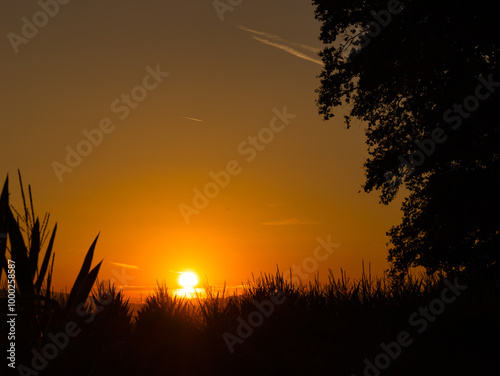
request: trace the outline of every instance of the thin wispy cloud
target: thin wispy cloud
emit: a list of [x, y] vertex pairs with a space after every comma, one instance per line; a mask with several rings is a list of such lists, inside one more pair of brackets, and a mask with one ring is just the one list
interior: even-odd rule
[[138, 269], [138, 266], [126, 264], [123, 263], [109, 262], [111, 264], [122, 267], [132, 269]]
[[166, 270], [169, 272], [178, 274], [182, 274], [184, 272], [180, 271]]
[[126, 286], [127, 290], [145, 290], [150, 291], [154, 290], [157, 286], [155, 285], [128, 285]]
[[197, 122], [202, 122], [203, 120], [195, 118], [188, 117], [184, 117], [184, 119], [185, 119]]
[[275, 47], [284, 51], [292, 55], [302, 59], [307, 60], [320, 65], [323, 65], [322, 61], [317, 58], [308, 55], [296, 49], [299, 48], [317, 54], [319, 50], [311, 46], [299, 43], [291, 42], [287, 41], [279, 36], [261, 31], [255, 30], [239, 25], [238, 28], [249, 33], [253, 34], [252, 37], [256, 40], [267, 45]]
[[285, 226], [304, 225], [308, 225], [321, 224], [321, 222], [310, 220], [301, 219], [301, 218], [294, 217], [292, 218], [285, 218], [274, 221], [260, 223], [260, 225], [269, 226]]

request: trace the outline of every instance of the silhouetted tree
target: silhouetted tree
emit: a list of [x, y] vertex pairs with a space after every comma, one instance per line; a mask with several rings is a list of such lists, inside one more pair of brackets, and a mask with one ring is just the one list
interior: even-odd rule
[[379, 190], [381, 203], [388, 204], [393, 200], [399, 188], [406, 187], [409, 193], [402, 206], [403, 222], [389, 231], [391, 242], [388, 259], [391, 263], [391, 275], [404, 274], [411, 266], [424, 266], [429, 273], [437, 271], [480, 271], [499, 268], [500, 232], [500, 129], [498, 115], [500, 97], [499, 46], [497, 1], [420, 1], [314, 0], [316, 18], [323, 23], [320, 38], [326, 46], [320, 54], [324, 63], [318, 101], [319, 112], [328, 120], [336, 107], [348, 105], [349, 112], [345, 117], [348, 128], [354, 119], [365, 121], [369, 157], [365, 164], [366, 174], [365, 191]]

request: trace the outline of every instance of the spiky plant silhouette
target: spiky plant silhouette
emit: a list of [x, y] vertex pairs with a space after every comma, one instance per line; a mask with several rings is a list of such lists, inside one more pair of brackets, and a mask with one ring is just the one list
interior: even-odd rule
[[[79, 273], [71, 289], [67, 299], [58, 299], [54, 296], [51, 284], [54, 267], [55, 253], [53, 249], [57, 226], [57, 222], [53, 227], [48, 244], [43, 255], [43, 246], [48, 234], [48, 225], [49, 215], [46, 213], [42, 221], [35, 214], [31, 190], [31, 186], [28, 186], [29, 200], [28, 206], [20, 172], [18, 171], [19, 180], [23, 202], [23, 214], [19, 214], [11, 205], [9, 199], [9, 178], [7, 174], [0, 198], [0, 256], [0, 279], [8, 270], [8, 262], [12, 262], [15, 266], [16, 302], [16, 312], [18, 316], [18, 336], [20, 349], [25, 350], [30, 355], [32, 349], [39, 349], [44, 342], [49, 331], [75, 315], [75, 311], [78, 306], [85, 303], [97, 277], [102, 261], [91, 270], [91, 266], [98, 235], [95, 239], [87, 253]], [[7, 309], [6, 297], [1, 297], [2, 309]], [[65, 300], [65, 304], [60, 303]], [[43, 258], [40, 264], [42, 254]]]

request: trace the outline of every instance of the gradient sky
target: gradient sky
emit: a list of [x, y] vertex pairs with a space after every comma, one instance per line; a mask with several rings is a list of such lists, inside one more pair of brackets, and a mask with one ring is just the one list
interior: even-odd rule
[[[1, 54], [0, 171], [3, 180], [9, 173], [13, 203], [19, 208], [18, 168], [33, 190], [35, 209], [39, 215], [50, 211], [52, 225], [58, 223], [54, 280], [56, 291], [72, 285], [91, 242], [100, 231], [93, 265], [104, 258], [99, 279], [128, 274], [126, 293], [134, 297], [163, 280], [176, 287], [177, 272], [189, 269], [216, 285], [234, 286], [261, 272], [275, 272], [277, 263], [283, 271], [313, 255], [319, 236], [340, 245], [330, 257], [317, 264], [321, 279], [326, 277], [329, 267], [337, 274], [342, 266], [351, 277], [359, 277], [362, 260], [371, 264], [372, 273], [380, 275], [387, 266], [387, 230], [400, 221], [399, 200], [388, 207], [380, 206], [377, 194], [359, 193], [364, 180], [363, 163], [367, 156], [363, 122], [346, 129], [341, 108], [337, 117], [325, 123], [318, 113], [315, 102], [321, 63], [315, 52], [323, 47], [318, 39], [320, 27], [309, 1], [245, 1], [219, 17], [211, 0], [72, 1], [60, 6], [32, 38], [14, 48], [8, 36], [10, 32], [22, 36], [24, 17], [30, 21], [41, 9], [37, 1], [5, 1], [0, 4]], [[193, 205], [193, 189], [201, 189], [212, 180], [209, 173], [224, 170], [230, 161], [237, 161], [241, 170], [200, 213], [191, 215], [187, 225], [178, 205]], [[74, 149], [86, 138], [82, 132], [98, 129], [103, 119], [110, 119], [112, 129], [76, 167], [58, 177], [53, 168], [54, 161], [65, 165], [68, 146]], [[284, 110], [297, 116], [250, 160], [237, 149], [268, 126], [276, 110]], [[135, 90], [136, 95], [146, 94], [146, 98], [125, 114], [121, 96]], [[140, 89], [149, 67], [170, 73], [156, 86], [153, 78], [146, 81], [151, 90]], [[44, 23], [43, 15], [38, 14], [37, 23]]]

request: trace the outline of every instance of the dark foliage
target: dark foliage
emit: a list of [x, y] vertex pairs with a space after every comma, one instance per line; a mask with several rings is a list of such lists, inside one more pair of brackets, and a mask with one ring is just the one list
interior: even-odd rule
[[[366, 173], [365, 191], [379, 190], [381, 202], [387, 204], [393, 200], [399, 188], [404, 185], [410, 192], [403, 204], [403, 221], [389, 231], [392, 244], [388, 257], [394, 275], [404, 273], [412, 266], [424, 266], [430, 274], [436, 271], [478, 273], [499, 267], [498, 257], [500, 244], [500, 128], [498, 120], [500, 71], [500, 35], [497, 29], [497, 1], [466, 2], [462, 1], [386, 1], [346, 0], [332, 1], [314, 0], [316, 16], [322, 23], [321, 40], [327, 45], [321, 54], [325, 66], [321, 76], [318, 104], [320, 113], [327, 119], [334, 116], [334, 109], [347, 103], [351, 111], [345, 116], [348, 127], [355, 118], [364, 121], [370, 156], [365, 165]], [[425, 144], [422, 151], [417, 142]], [[423, 142], [434, 138], [440, 141]]]

